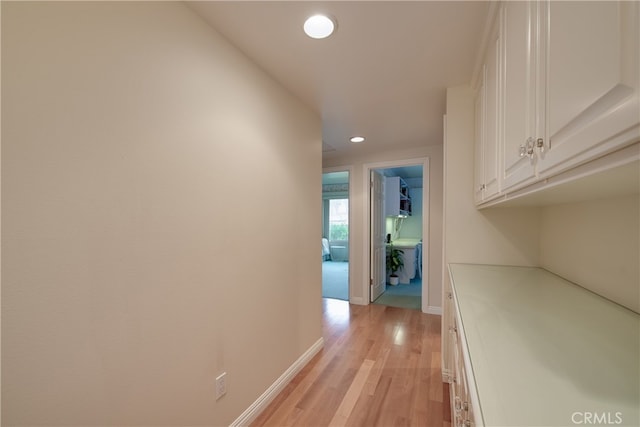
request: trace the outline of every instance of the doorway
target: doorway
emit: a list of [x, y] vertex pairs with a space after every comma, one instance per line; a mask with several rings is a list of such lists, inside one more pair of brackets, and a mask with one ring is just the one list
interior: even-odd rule
[[349, 196], [350, 186], [350, 171], [346, 170], [324, 171], [322, 182], [322, 297], [349, 301], [350, 220], [350, 200]]
[[[369, 240], [369, 255], [368, 272], [370, 279], [368, 293], [371, 303], [422, 310], [428, 306], [428, 237], [429, 211], [429, 189], [428, 185], [429, 167], [428, 158], [397, 162], [388, 162], [366, 165], [366, 172], [372, 189], [368, 192], [369, 211], [367, 229]], [[399, 256], [404, 264], [396, 271], [391, 271], [386, 264], [393, 264], [388, 257], [392, 248], [402, 251]], [[383, 255], [385, 266], [382, 270], [384, 275], [383, 282], [384, 286], [375, 285], [376, 274]], [[382, 178], [385, 187], [382, 195], [376, 196], [377, 191], [373, 191], [376, 174]], [[380, 242], [380, 231], [381, 227], [384, 231], [384, 241]], [[384, 206], [382, 215], [380, 211], [380, 203]], [[385, 248], [382, 255], [379, 250], [381, 246]], [[399, 276], [391, 280], [390, 275]], [[382, 201], [376, 199], [382, 197]]]

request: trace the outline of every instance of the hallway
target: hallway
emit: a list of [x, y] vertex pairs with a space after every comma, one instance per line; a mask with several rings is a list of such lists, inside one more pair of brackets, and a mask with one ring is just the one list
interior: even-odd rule
[[440, 331], [440, 317], [418, 311], [371, 304], [367, 306], [350, 305], [344, 301], [323, 299], [323, 322], [325, 347], [292, 381], [251, 426], [450, 426], [449, 422], [443, 421], [443, 386], [441, 378]]

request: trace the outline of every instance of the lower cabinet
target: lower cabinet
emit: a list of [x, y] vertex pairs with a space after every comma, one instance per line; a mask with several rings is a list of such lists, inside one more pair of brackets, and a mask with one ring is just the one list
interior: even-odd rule
[[442, 361], [443, 381], [449, 383], [449, 397], [451, 409], [451, 427], [460, 427], [483, 426], [482, 418], [474, 416], [474, 401], [477, 409], [478, 399], [474, 392], [474, 386], [473, 373], [468, 371], [466, 365], [470, 366], [469, 361], [465, 362], [466, 349], [464, 343], [464, 334], [459, 317], [456, 298], [449, 282], [445, 280], [445, 291], [444, 308], [442, 322], [442, 351], [443, 357]]
[[640, 315], [540, 268], [490, 265], [449, 264], [443, 318], [443, 378], [449, 382], [452, 426], [565, 426], [581, 424], [640, 426], [640, 363]]
[[471, 402], [471, 392], [469, 386], [468, 376], [465, 369], [465, 364], [463, 358], [463, 351], [460, 336], [458, 332], [458, 322], [454, 317], [454, 322], [450, 331], [451, 337], [450, 336], [453, 356], [452, 366], [453, 370], [452, 377], [452, 381], [450, 385], [450, 396], [452, 419], [452, 425], [455, 427], [461, 426], [468, 427], [477, 425], [474, 418], [473, 409]]

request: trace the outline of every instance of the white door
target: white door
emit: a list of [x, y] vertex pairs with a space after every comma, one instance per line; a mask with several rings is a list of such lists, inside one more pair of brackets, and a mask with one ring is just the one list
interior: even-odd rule
[[380, 296], [386, 289], [386, 246], [385, 242], [384, 187], [384, 178], [379, 172], [371, 171], [370, 183], [370, 200], [371, 206], [370, 213], [371, 235], [370, 268], [370, 301], [372, 302]]

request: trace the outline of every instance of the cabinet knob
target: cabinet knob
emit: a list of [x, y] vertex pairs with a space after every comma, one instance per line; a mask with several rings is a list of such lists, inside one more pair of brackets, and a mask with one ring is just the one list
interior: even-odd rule
[[486, 185], [484, 184], [483, 184], [479, 186], [479, 190], [481, 191], [486, 189]]
[[452, 294], [453, 293], [449, 292], [447, 294], [448, 299], [452, 299]]
[[457, 413], [458, 412], [462, 409], [462, 404], [460, 398], [457, 396], [456, 395], [454, 402], [454, 407]]
[[527, 139], [526, 146], [527, 150], [526, 152], [529, 157], [532, 157], [534, 153], [534, 139], [531, 137]]
[[522, 143], [519, 147], [519, 155], [520, 157], [524, 157], [526, 154], [526, 146], [523, 144]]
[[541, 156], [545, 151], [546, 147], [543, 138], [539, 138], [535, 139], [533, 137], [529, 137], [524, 144], [519, 145], [519, 156], [522, 157], [528, 156], [533, 160], [535, 149], [537, 148]]
[[533, 137], [529, 137], [524, 144], [520, 145], [519, 148], [519, 156], [522, 157], [528, 156], [533, 159], [536, 142]]

